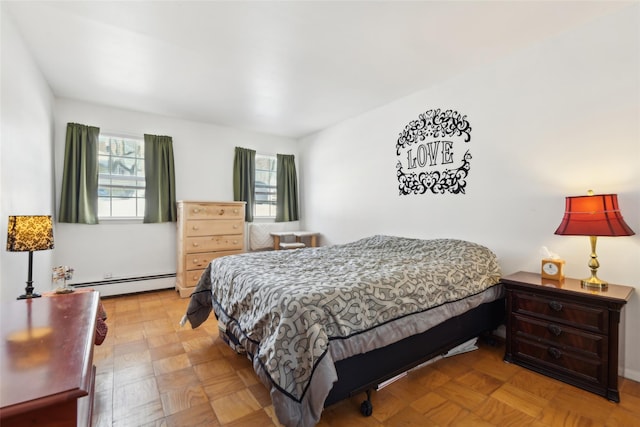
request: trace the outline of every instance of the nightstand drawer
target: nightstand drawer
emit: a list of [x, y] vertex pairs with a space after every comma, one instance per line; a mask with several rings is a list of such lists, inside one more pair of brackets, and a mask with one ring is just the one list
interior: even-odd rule
[[577, 304], [565, 299], [559, 298], [552, 298], [541, 295], [521, 292], [513, 292], [512, 312], [526, 315], [561, 323], [585, 330], [593, 331], [608, 334], [608, 310], [603, 307], [594, 307], [583, 304]]
[[606, 384], [606, 369], [607, 364], [601, 359], [583, 356], [574, 352], [559, 348], [558, 346], [549, 345], [543, 342], [537, 342], [523, 338], [515, 338], [513, 341], [513, 356], [518, 360], [527, 364], [558, 372], [563, 375], [569, 376], [578, 380], [592, 382], [599, 384]]
[[607, 345], [607, 340], [606, 336], [591, 333], [564, 325], [559, 323], [549, 322], [531, 317], [514, 314], [511, 323], [513, 329], [512, 332], [515, 336], [533, 341], [542, 342], [560, 349], [570, 351], [581, 354], [585, 357], [600, 358], [605, 357]]

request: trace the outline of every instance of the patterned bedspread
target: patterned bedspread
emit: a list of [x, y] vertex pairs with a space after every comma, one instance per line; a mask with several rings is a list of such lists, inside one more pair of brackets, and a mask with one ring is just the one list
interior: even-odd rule
[[[201, 280], [189, 306], [187, 317], [195, 328], [214, 310], [217, 317], [226, 324], [253, 358], [254, 367], [261, 378], [271, 383], [276, 412], [285, 425], [308, 425], [318, 420], [322, 408], [312, 408], [311, 422], [302, 420], [289, 413], [292, 409], [278, 409], [277, 401], [291, 400], [292, 405], [303, 403], [312, 381], [312, 377], [333, 367], [319, 369], [322, 359], [340, 358], [366, 351], [342, 345], [355, 337], [363, 337], [376, 328], [482, 292], [499, 282], [500, 270], [495, 255], [488, 249], [478, 244], [452, 239], [423, 240], [384, 236], [375, 236], [347, 244], [300, 250], [263, 252], [224, 257], [213, 260]], [[326, 355], [333, 342], [342, 344], [340, 354]], [[328, 374], [328, 389], [319, 400], [321, 405], [335, 378]]]

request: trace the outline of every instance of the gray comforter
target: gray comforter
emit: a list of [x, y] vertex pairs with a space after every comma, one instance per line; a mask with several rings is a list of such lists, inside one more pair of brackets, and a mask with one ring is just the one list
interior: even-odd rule
[[[498, 283], [501, 274], [495, 255], [488, 249], [478, 244], [452, 239], [423, 240], [383, 236], [375, 236], [347, 244], [291, 251], [258, 252], [214, 259], [201, 278], [189, 304], [187, 317], [194, 328], [206, 320], [212, 310], [252, 357], [254, 368], [261, 379], [271, 390], [271, 395], [279, 420], [285, 425], [313, 425], [319, 420], [324, 401], [336, 379], [334, 361], [390, 344], [409, 335], [422, 332], [442, 320], [465, 311], [498, 296], [496, 292], [489, 295], [484, 291]], [[454, 307], [456, 301], [465, 302]]]

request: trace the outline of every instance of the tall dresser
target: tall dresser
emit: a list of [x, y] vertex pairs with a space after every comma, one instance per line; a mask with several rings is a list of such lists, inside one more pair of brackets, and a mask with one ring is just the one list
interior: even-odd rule
[[191, 296], [202, 273], [210, 261], [215, 258], [244, 252], [244, 224], [245, 202], [221, 202], [177, 201], [178, 214], [177, 233], [177, 262], [176, 289], [183, 298]]

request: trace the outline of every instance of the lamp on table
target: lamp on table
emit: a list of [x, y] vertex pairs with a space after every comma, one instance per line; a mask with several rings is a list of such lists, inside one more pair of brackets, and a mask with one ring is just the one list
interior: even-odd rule
[[597, 236], [607, 236], [614, 237], [635, 235], [634, 231], [625, 223], [618, 206], [617, 194], [594, 195], [590, 189], [587, 196], [566, 197], [566, 203], [564, 216], [562, 222], [554, 233], [558, 235], [572, 235], [589, 236], [591, 245], [591, 257], [588, 265], [591, 271], [591, 276], [581, 281], [582, 288], [602, 290], [607, 289], [608, 283], [598, 278], [597, 273], [599, 266], [596, 253]]
[[27, 216], [9, 216], [7, 236], [7, 251], [18, 252], [29, 251], [28, 274], [28, 279], [26, 283], [25, 293], [17, 298], [19, 299], [27, 299], [40, 297], [40, 295], [33, 292], [32, 268], [33, 264], [33, 251], [53, 249], [54, 245], [52, 223], [52, 217], [41, 215], [31, 215]]

